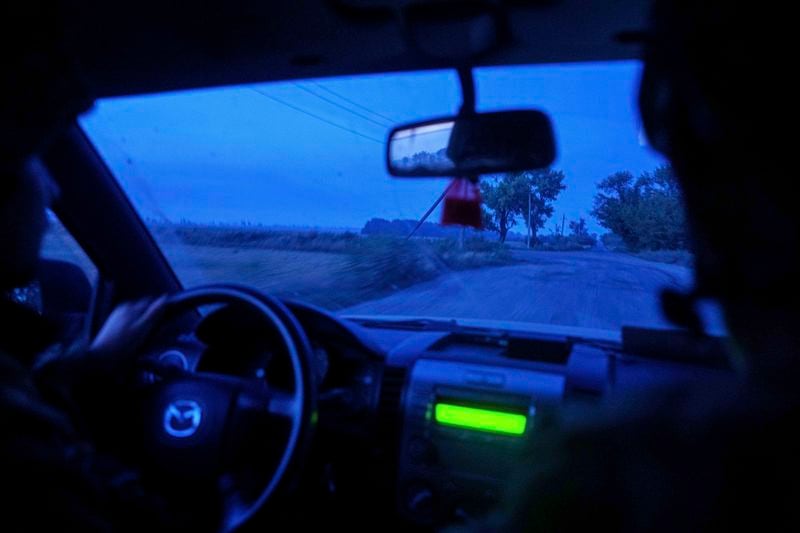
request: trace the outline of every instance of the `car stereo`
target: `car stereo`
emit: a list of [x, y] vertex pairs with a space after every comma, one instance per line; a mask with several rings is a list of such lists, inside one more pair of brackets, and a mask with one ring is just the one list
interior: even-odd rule
[[415, 362], [409, 376], [403, 404], [404, 417], [400, 448], [398, 483], [398, 507], [404, 517], [418, 524], [443, 524], [477, 517], [497, 503], [500, 491], [524, 452], [525, 444], [536, 422], [536, 411], [539, 406], [558, 403], [564, 394], [565, 377], [557, 373], [447, 360], [421, 359]]

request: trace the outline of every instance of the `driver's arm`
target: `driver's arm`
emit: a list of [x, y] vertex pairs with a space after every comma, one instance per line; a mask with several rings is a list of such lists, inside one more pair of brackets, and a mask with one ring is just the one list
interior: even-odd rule
[[[121, 410], [127, 396], [116, 380], [134, 360], [135, 353], [164, 304], [161, 300], [123, 305], [114, 312], [89, 350], [77, 351], [50, 359], [33, 370], [13, 355], [0, 350], [0, 463], [0, 489], [6, 497], [0, 530], [33, 531], [52, 529], [55, 524], [62, 530], [91, 531], [166, 531], [171, 530], [216, 531], [220, 513], [213, 502], [205, 502], [199, 509], [173, 503], [157, 486], [147, 485], [137, 469], [120, 461], [107, 446], [107, 436], [115, 422], [129, 422]], [[129, 349], [112, 352], [111, 348], [124, 346]]]
[[60, 394], [70, 396], [79, 391], [85, 392], [101, 383], [107, 386], [120, 386], [131, 375], [137, 354], [150, 332], [151, 328], [162, 312], [167, 298], [163, 296], [157, 299], [146, 299], [121, 304], [111, 313], [98, 334], [88, 348], [76, 347], [64, 353], [49, 354], [41, 358], [34, 366], [34, 371], [38, 381], [48, 388], [59, 389]]
[[123, 429], [113, 427], [123, 418], [122, 413], [131, 408], [127, 385], [134, 373], [136, 357], [151, 328], [162, 311], [165, 297], [121, 304], [112, 312], [96, 337], [88, 348], [77, 346], [66, 352], [42, 357], [33, 368], [33, 374], [36, 385], [47, 401], [69, 412], [74, 423], [79, 424], [81, 431], [96, 438], [115, 433], [124, 433]]
[[115, 308], [87, 349], [80, 349], [41, 360], [37, 366], [43, 368], [51, 364], [68, 365], [74, 366], [76, 371], [84, 371], [92, 373], [103, 372], [111, 372], [123, 370], [133, 362], [138, 351], [144, 343], [154, 323], [163, 312], [166, 296], [155, 299], [145, 299], [124, 303]]

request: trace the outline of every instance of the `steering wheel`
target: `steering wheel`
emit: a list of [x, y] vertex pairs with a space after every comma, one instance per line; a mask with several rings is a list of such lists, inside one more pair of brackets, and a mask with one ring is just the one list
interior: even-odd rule
[[[233, 375], [210, 372], [168, 371], [153, 370], [153, 383], [145, 388], [145, 401], [142, 415], [145, 426], [143, 435], [146, 454], [159, 472], [190, 483], [196, 478], [213, 480], [224, 501], [222, 526], [225, 531], [233, 530], [248, 520], [268, 501], [282, 482], [293, 475], [307, 454], [316, 418], [316, 389], [312, 369], [312, 353], [308, 339], [294, 316], [280, 301], [252, 289], [234, 285], [210, 285], [180, 292], [169, 297], [164, 314], [153, 330], [202, 306], [228, 304], [255, 313], [255, 317], [264, 323], [264, 331], [280, 339], [281, 346], [272, 351], [282, 358], [283, 375], [291, 375], [291, 389], [279, 388], [270, 382], [270, 367], [277, 363], [260, 354], [248, 367], [255, 370], [247, 375]], [[253, 426], [268, 435], [274, 458], [254, 461], [255, 465], [246, 465], [249, 484], [258, 486], [240, 487], [242, 483], [226, 471], [232, 461], [241, 460], [240, 446]], [[268, 470], [256, 476], [250, 475], [253, 469]], [[254, 455], [267, 454], [259, 448]]]

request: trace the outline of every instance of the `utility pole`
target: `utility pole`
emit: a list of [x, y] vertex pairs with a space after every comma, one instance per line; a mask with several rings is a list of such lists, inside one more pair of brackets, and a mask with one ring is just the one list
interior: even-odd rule
[[426, 212], [418, 222], [416, 226], [412, 230], [406, 238], [407, 239], [411, 239], [411, 238], [419, 228], [423, 225], [426, 220], [441, 202], [452, 187], [453, 187], [457, 180], [454, 178], [445, 190], [437, 199], [434, 203]]
[[531, 248], [531, 237], [532, 233], [531, 228], [531, 190], [529, 189], [528, 201], [527, 234], [527, 248]]

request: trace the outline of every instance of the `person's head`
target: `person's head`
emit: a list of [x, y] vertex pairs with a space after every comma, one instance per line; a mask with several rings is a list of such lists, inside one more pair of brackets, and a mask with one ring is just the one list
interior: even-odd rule
[[47, 147], [79, 114], [91, 106], [92, 101], [78, 71], [77, 63], [69, 53], [69, 40], [63, 26], [62, 7], [59, 3], [42, 0], [0, 3], [0, 20], [17, 31], [0, 32], [0, 66], [3, 70], [3, 78], [0, 84], [0, 291], [32, 280], [46, 219], [45, 212], [52, 185], [38, 156], [46, 151]]
[[[696, 260], [696, 281], [698, 294], [720, 300], [732, 334], [751, 357], [750, 366], [778, 364], [800, 346], [800, 309], [793, 296], [800, 287], [800, 201], [796, 195], [794, 156], [791, 149], [794, 106], [792, 62], [788, 58], [791, 14], [773, 5], [721, 1], [657, 0], [652, 27], [646, 38], [645, 66], [640, 89], [640, 110], [649, 141], [672, 163], [683, 190]], [[770, 347], [770, 339], [781, 339]]]

